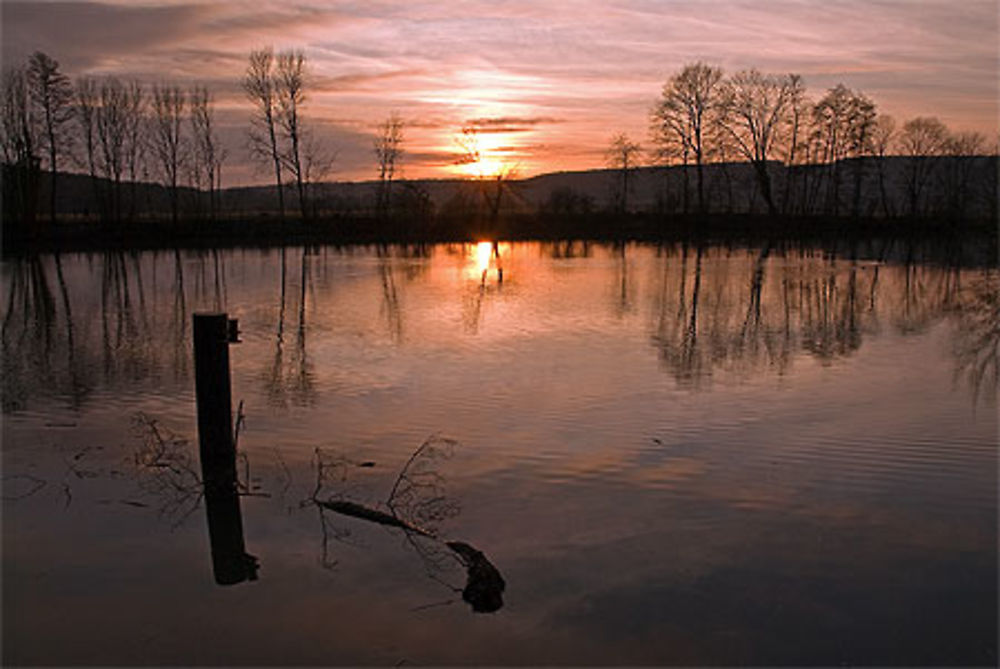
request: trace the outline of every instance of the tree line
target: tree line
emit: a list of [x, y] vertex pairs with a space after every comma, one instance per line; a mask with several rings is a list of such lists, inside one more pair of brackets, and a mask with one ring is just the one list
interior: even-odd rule
[[[182, 213], [182, 192], [189, 196], [187, 212], [214, 219], [221, 209], [223, 167], [228, 154], [218, 134], [213, 96], [205, 86], [184, 87], [170, 83], [145, 84], [112, 76], [82, 76], [71, 81], [54, 58], [37, 51], [25, 63], [4, 69], [0, 86], [0, 149], [3, 158], [4, 216], [10, 220], [33, 224], [38, 214], [42, 171], [48, 172], [46, 212], [50, 221], [57, 221], [60, 174], [77, 170], [89, 174], [98, 216], [106, 222], [119, 223], [159, 213], [143, 183], [158, 183], [164, 191], [171, 221], [177, 222]], [[278, 187], [279, 215], [285, 216], [286, 176], [292, 187], [302, 218], [307, 216], [309, 185], [324, 175], [330, 166], [302, 117], [306, 83], [305, 58], [301, 51], [274, 52], [269, 47], [251, 52], [242, 87], [253, 106], [247, 138], [250, 155], [262, 161], [273, 161]]]
[[[739, 188], [736, 164], [748, 166], [764, 210], [771, 214], [881, 216], [951, 215], [962, 219], [971, 200], [986, 198], [991, 214], [996, 215], [996, 147], [977, 132], [952, 132], [937, 118], [920, 116], [898, 124], [865, 94], [837, 84], [817, 100], [810, 99], [801, 76], [768, 74], [752, 69], [727, 74], [721, 68], [700, 62], [685, 65], [669, 77], [649, 115], [651, 151], [621, 132], [612, 137], [606, 159], [615, 176], [609, 207], [618, 213], [637, 210], [631, 197], [638, 167], [678, 167], [661, 197], [671, 202], [660, 210], [695, 214], [733, 210], [734, 190]], [[183, 215], [215, 219], [222, 211], [222, 170], [228, 155], [218, 134], [214, 99], [206, 87], [126, 81], [113, 76], [69, 78], [49, 55], [37, 51], [24, 63], [5, 69], [0, 84], [0, 124], [5, 218], [31, 225], [40, 209], [47, 220], [56, 221], [62, 173], [77, 171], [89, 175], [96, 212], [85, 212], [114, 224], [168, 214], [174, 223]], [[273, 177], [278, 219], [293, 216], [305, 221], [318, 215], [316, 187], [328, 174], [334, 159], [314, 135], [312, 123], [303, 113], [309, 86], [304, 53], [296, 49], [277, 53], [270, 47], [251, 51], [240, 84], [252, 107], [245, 139], [255, 166]], [[394, 191], [404, 150], [404, 121], [395, 111], [375, 129], [372, 149], [376, 167], [374, 211], [379, 220], [392, 216], [394, 202], [405, 196], [426, 205], [427, 196], [415, 187]], [[517, 197], [500, 197], [510, 191], [517, 170], [508, 165], [476, 179], [483, 209], [494, 220], [506, 206], [517, 206]], [[467, 124], [457, 133], [458, 163], [481, 160], [476, 128]], [[158, 183], [162, 197], [153, 203], [149, 183]]]
[[[768, 213], [801, 214], [911, 216], [947, 214], [962, 218], [976, 186], [996, 216], [996, 147], [979, 132], [952, 132], [936, 117], [918, 116], [899, 124], [891, 115], [879, 112], [877, 104], [866, 95], [838, 83], [817, 100], [809, 98], [802, 76], [766, 74], [752, 68], [727, 75], [721, 68], [698, 61], [684, 66], [669, 77], [649, 115], [651, 144], [647, 164], [654, 166], [682, 165], [679, 209], [685, 213], [705, 213], [711, 209], [705, 165], [716, 164], [722, 191], [732, 190], [732, 163], [750, 164], [758, 193]], [[613, 198], [618, 210], [627, 210], [630, 174], [639, 166], [642, 148], [621, 132], [612, 137], [607, 153], [608, 165], [618, 173]], [[901, 159], [902, 169], [890, 175], [889, 158]], [[866, 187], [877, 182], [877, 196], [864, 198]], [[935, 209], [928, 194], [933, 190], [942, 195]], [[892, 185], [906, 194], [902, 201], [894, 195]]]
[[159, 83], [149, 86], [111, 76], [102, 77], [82, 76], [73, 81], [61, 71], [58, 61], [38, 51], [25, 64], [7, 68], [2, 75], [0, 124], [4, 185], [4, 216], [30, 224], [36, 219], [41, 171], [48, 171], [48, 219], [56, 222], [61, 173], [78, 169], [89, 175], [101, 219], [116, 223], [134, 219], [149, 210], [149, 202], [143, 202], [138, 187], [141, 182], [158, 181], [165, 190], [171, 219], [176, 222], [181, 211], [180, 192], [187, 185], [199, 193], [196, 205], [211, 217], [217, 212], [223, 164], [227, 154], [217, 133], [212, 94], [203, 86], [182, 87], [175, 84]]

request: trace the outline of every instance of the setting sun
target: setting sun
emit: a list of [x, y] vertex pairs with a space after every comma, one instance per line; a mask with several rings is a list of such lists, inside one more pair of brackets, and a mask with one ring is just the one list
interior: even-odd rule
[[479, 161], [460, 164], [456, 166], [459, 173], [464, 176], [479, 178], [491, 178], [504, 172], [507, 166], [500, 160], [489, 157], [482, 157]]

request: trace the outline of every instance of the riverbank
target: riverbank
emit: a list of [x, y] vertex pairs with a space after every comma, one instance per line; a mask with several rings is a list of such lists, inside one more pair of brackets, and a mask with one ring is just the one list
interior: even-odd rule
[[3, 226], [3, 256], [16, 256], [36, 253], [173, 248], [219, 248], [283, 246], [309, 244], [397, 244], [467, 242], [485, 239], [526, 240], [662, 241], [747, 242], [791, 240], [823, 242], [884, 237], [913, 239], [982, 247], [985, 254], [997, 255], [997, 226], [995, 222], [930, 219], [886, 219], [748, 215], [668, 216], [643, 214], [629, 215], [600, 214], [565, 216], [511, 216], [495, 222], [443, 219], [417, 221], [404, 219], [334, 218], [306, 222], [262, 216], [218, 221], [188, 220], [175, 223], [160, 220], [118, 225], [73, 221], [37, 225], [27, 233]]

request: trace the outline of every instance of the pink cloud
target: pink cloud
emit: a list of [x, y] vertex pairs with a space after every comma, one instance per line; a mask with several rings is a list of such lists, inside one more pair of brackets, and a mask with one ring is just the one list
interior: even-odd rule
[[[997, 127], [997, 11], [992, 0], [928, 0], [920, 3], [850, 0], [832, 3], [815, 0], [698, 0], [595, 2], [409, 2], [282, 2], [263, 0], [250, 4], [239, 2], [4, 2], [4, 60], [11, 63], [39, 47], [60, 60], [69, 73], [102, 72], [147, 80], [166, 79], [208, 83], [234, 120], [246, 106], [238, 86], [248, 50], [265, 44], [304, 49], [314, 77], [307, 113], [344, 129], [327, 135], [339, 142], [339, 178], [371, 177], [370, 137], [378, 121], [395, 110], [408, 120], [409, 176], [443, 175], [433, 162], [417, 163], [418, 156], [446, 154], [463, 123], [476, 118], [559, 119], [559, 123], [507, 124], [506, 132], [496, 132], [504, 146], [518, 146], [526, 152], [523, 171], [600, 166], [608, 135], [618, 130], [644, 141], [649, 111], [665, 78], [688, 62], [701, 59], [735, 70], [753, 66], [766, 71], [802, 73], [814, 96], [839, 82], [863, 91], [895, 115], [937, 114], [953, 127], [994, 134]], [[241, 147], [232, 147], [231, 161], [246, 161]], [[531, 137], [523, 144], [511, 139], [517, 134]]]

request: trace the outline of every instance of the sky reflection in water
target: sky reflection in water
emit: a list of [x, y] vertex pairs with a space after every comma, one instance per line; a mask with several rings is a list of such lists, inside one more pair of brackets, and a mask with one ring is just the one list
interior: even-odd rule
[[[578, 243], [451, 246], [73, 255], [4, 262], [4, 661], [9, 663], [100, 664], [621, 663], [987, 663], [996, 661], [996, 421], [997, 272], [899, 260], [907, 249], [874, 243], [838, 257], [813, 249], [590, 245]], [[214, 585], [203, 509], [184, 468], [197, 469], [190, 312], [217, 308], [239, 319], [243, 342], [231, 349], [234, 400], [243, 400], [247, 419], [240, 436], [243, 525], [248, 551], [260, 559], [260, 580], [227, 588]], [[409, 457], [431, 434], [456, 440], [454, 451], [423, 468], [451, 511], [424, 518], [442, 538], [482, 550], [507, 584], [496, 614], [474, 614], [461, 600], [467, 572], [440, 544], [306, 503], [315, 494], [318, 462], [329, 463], [322, 495], [383, 512]], [[178, 476], [149, 465], [149, 419], [161, 429]]]

